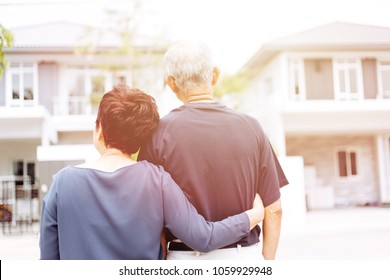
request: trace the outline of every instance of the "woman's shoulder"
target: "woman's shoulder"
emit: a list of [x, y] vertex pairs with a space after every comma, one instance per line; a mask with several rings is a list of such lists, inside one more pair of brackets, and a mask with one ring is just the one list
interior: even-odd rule
[[68, 174], [72, 173], [72, 170], [73, 166], [65, 166], [53, 175], [53, 179], [57, 179], [67, 175]]
[[57, 185], [67, 180], [67, 178], [71, 178], [72, 177], [74, 173], [73, 166], [66, 166], [59, 170], [58, 172], [54, 173], [52, 177], [53, 185]]
[[173, 179], [172, 178], [169, 172], [166, 171], [161, 165], [157, 165], [149, 162], [145, 160], [138, 162], [143, 165], [145, 169], [143, 169], [144, 174], [151, 178], [157, 179], [161, 182], [161, 186], [163, 186], [167, 181], [171, 181]]
[[161, 165], [157, 165], [150, 162], [146, 160], [142, 160], [138, 162], [139, 165], [146, 170], [150, 171], [148, 172], [153, 172], [161, 174], [162, 173], [166, 173], [166, 171], [164, 169]]

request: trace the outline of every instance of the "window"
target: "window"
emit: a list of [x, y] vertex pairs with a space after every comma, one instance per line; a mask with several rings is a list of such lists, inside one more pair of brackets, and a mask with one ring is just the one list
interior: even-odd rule
[[357, 59], [345, 59], [343, 60], [336, 60], [334, 63], [334, 71], [335, 91], [336, 99], [343, 100], [358, 100], [363, 99], [362, 80], [362, 74], [361, 65]]
[[132, 85], [143, 90], [144, 91], [150, 93], [154, 93], [162, 90], [164, 86], [164, 71], [156, 66], [144, 66], [133, 69], [133, 76]]
[[22, 160], [18, 160], [13, 162], [13, 175], [18, 176], [18, 180], [16, 181], [17, 185], [23, 185], [24, 183], [24, 176], [28, 176], [29, 181], [33, 186], [35, 183], [36, 178], [35, 173], [35, 162], [27, 162]]
[[334, 100], [335, 96], [334, 91], [333, 64], [331, 59], [327, 58], [319, 58], [308, 58], [303, 60], [304, 68], [304, 73], [305, 81], [301, 84], [305, 85], [305, 92], [306, 100]]
[[63, 103], [63, 105], [67, 104], [68, 106], [67, 110], [66, 110], [68, 114], [73, 115], [86, 114], [90, 107], [88, 101], [87, 93], [88, 91], [87, 87], [88, 79], [84, 70], [85, 69], [70, 69], [67, 75], [67, 79], [68, 101]]
[[379, 85], [379, 92], [381, 97], [383, 98], [390, 99], [390, 62], [383, 62], [379, 63], [379, 75], [378, 79]]
[[337, 174], [339, 178], [348, 178], [353, 177], [358, 175], [357, 161], [358, 159], [356, 150], [352, 149], [338, 149], [336, 153], [337, 169]]
[[[31, 161], [18, 160], [13, 162], [13, 173], [16, 177], [15, 186], [15, 194], [17, 199], [24, 199], [29, 198], [33, 199], [39, 197], [38, 185], [34, 185], [38, 182], [37, 181], [35, 169], [36, 165], [35, 162]], [[32, 207], [31, 203], [29, 207]]]
[[304, 76], [304, 68], [303, 61], [299, 60], [291, 60], [289, 64], [289, 75], [290, 79], [289, 88], [290, 96], [290, 100], [294, 101], [298, 101], [306, 99], [305, 98], [304, 79], [303, 74]]
[[129, 77], [127, 71], [115, 71], [111, 72], [102, 70], [95, 68], [88, 68], [73, 66], [75, 67], [69, 67], [66, 74], [67, 84], [66, 96], [58, 97], [54, 98], [54, 110], [55, 114], [76, 115], [83, 115], [96, 113], [98, 105], [103, 94], [111, 89], [114, 84], [121, 83], [129, 83]]
[[30, 182], [33, 184], [35, 184], [35, 162], [27, 162], [22, 160], [18, 160], [13, 162], [13, 174], [16, 176], [29, 176]]
[[7, 88], [8, 104], [12, 106], [32, 106], [37, 104], [37, 69], [36, 64], [30, 63], [11, 63], [7, 76]]

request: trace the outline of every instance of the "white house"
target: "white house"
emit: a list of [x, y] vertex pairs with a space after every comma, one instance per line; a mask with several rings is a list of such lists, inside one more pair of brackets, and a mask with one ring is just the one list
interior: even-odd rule
[[241, 109], [257, 117], [261, 122], [279, 156], [303, 156], [305, 171], [305, 190], [309, 208], [330, 208], [344, 206], [377, 205], [390, 202], [390, 28], [336, 22], [267, 43], [247, 62], [243, 69], [252, 75], [245, 97], [248, 101]]
[[[121, 45], [121, 41], [113, 34], [104, 34], [99, 37], [96, 33], [87, 32], [86, 26], [65, 22], [55, 22], [12, 29], [15, 39], [14, 46], [5, 50], [6, 58], [9, 65], [0, 81], [0, 178], [9, 178], [9, 175], [30, 176], [33, 184], [50, 186], [53, 174], [66, 165], [78, 163], [97, 155], [92, 144], [92, 132], [96, 116], [97, 101], [100, 95], [111, 89], [115, 83], [122, 82], [138, 87], [159, 99], [164, 87], [164, 71], [162, 65], [162, 56], [165, 51], [166, 42], [154, 42], [138, 37], [133, 46], [132, 53], [122, 55], [116, 51]], [[78, 54], [77, 48], [92, 47], [93, 51]]]

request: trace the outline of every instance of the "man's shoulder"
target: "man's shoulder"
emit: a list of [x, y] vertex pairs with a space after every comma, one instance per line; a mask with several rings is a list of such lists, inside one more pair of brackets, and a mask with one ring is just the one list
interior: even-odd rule
[[172, 110], [167, 114], [165, 116], [161, 117], [158, 126], [158, 128], [166, 127], [167, 126], [173, 122], [175, 122], [180, 119], [180, 117], [186, 110], [184, 106], [181, 106]]
[[237, 111], [235, 111], [235, 113], [241, 120], [242, 127], [245, 127], [251, 130], [259, 139], [263, 139], [267, 138], [266, 134], [260, 121], [255, 117], [248, 114]]
[[256, 128], [261, 127], [260, 121], [256, 118], [255, 117], [237, 110], [229, 108], [227, 108], [226, 111], [230, 114], [234, 115], [239, 118], [241, 119], [252, 126], [255, 126]]
[[[215, 113], [215, 118], [220, 120], [222, 122], [236, 123], [238, 125], [242, 125], [246, 126], [246, 124], [253, 128], [257, 130], [260, 128], [262, 131], [261, 125], [258, 119], [253, 116], [231, 108], [226, 106], [219, 103], [216, 103], [211, 106], [207, 107], [206, 106], [207, 110], [192, 110], [191, 111], [192, 107], [189, 108], [184, 105], [174, 109], [166, 115], [161, 118], [158, 127], [160, 132], [168, 127], [172, 128], [172, 126], [176, 127], [181, 125], [186, 122], [190, 118], [194, 118], [193, 112], [196, 112], [196, 118], [202, 118], [202, 111], [210, 113], [211, 112]], [[205, 117], [209, 117], [208, 113]]]
[[230, 112], [232, 112], [232, 113], [237, 115], [240, 116], [246, 120], [253, 122], [257, 122], [258, 124], [258, 120], [254, 117], [248, 114], [237, 110], [231, 109], [230, 108]]

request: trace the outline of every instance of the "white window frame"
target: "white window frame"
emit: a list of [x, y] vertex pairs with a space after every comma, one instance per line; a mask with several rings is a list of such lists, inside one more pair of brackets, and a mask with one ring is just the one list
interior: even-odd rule
[[[302, 101], [306, 100], [306, 92], [305, 81], [304, 64], [304, 60], [302, 59], [291, 59], [289, 62], [289, 100], [292, 101]], [[299, 92], [297, 95], [295, 92], [295, 78], [294, 73], [296, 70], [298, 77], [298, 82]]]
[[[335, 150], [334, 154], [335, 162], [335, 168], [336, 178], [340, 180], [348, 180], [355, 179], [359, 177], [360, 177], [360, 170], [359, 166], [360, 162], [360, 156], [359, 149], [356, 147], [351, 146], [347, 147], [336, 147]], [[347, 176], [340, 176], [339, 170], [340, 170], [339, 166], [339, 162], [338, 155], [339, 152], [346, 152], [347, 156], [346, 158]], [[356, 173], [354, 176], [352, 173], [352, 169], [350, 159], [350, 155], [352, 152], [355, 153], [356, 157]]]
[[[28, 107], [38, 106], [39, 102], [38, 97], [38, 68], [37, 63], [31, 62], [10, 62], [9, 67], [6, 72], [5, 78], [6, 80], [6, 106], [13, 107], [21, 107], [30, 106]], [[31, 73], [33, 76], [33, 100], [24, 100], [24, 73]], [[13, 99], [13, 90], [12, 75], [16, 75], [15, 74], [19, 76], [19, 84], [20, 94], [19, 99]], [[26, 63], [32, 65], [31, 67], [25, 67]], [[12, 67], [13, 64], [18, 64], [18, 67]]]
[[[333, 60], [333, 68], [334, 88], [335, 100], [364, 100], [363, 84], [362, 67], [361, 60], [356, 58], [345, 58], [341, 59], [337, 58]], [[350, 69], [356, 70], [356, 86], [357, 92], [351, 92], [350, 86], [350, 82], [349, 71]], [[339, 71], [344, 71], [345, 92], [340, 92], [340, 86]]]
[[[382, 60], [377, 62], [377, 72], [378, 78], [377, 76], [378, 84], [378, 98], [383, 99], [390, 99], [390, 89], [389, 91], [385, 93], [383, 90], [382, 71], [389, 71], [390, 73], [390, 60], [384, 61], [386, 60]], [[383, 65], [383, 63], [388, 63], [388, 65]]]

